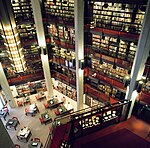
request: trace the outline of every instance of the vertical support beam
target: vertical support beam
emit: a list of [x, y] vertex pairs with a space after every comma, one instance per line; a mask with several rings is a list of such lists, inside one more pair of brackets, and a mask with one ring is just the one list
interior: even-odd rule
[[12, 140], [11, 139], [9, 135], [2, 122], [0, 118], [0, 128], [1, 138], [0, 143], [0, 147], [14, 148], [15, 148], [15, 147]]
[[74, 0], [74, 14], [75, 30], [75, 44], [76, 60], [76, 80], [77, 96], [77, 110], [83, 109], [83, 101], [84, 85], [84, 70], [82, 70], [79, 66], [79, 61], [84, 59], [84, 0]]
[[15, 22], [12, 9], [11, 2], [10, 0], [4, 1], [6, 0], [0, 0], [0, 4], [1, 8], [0, 11], [1, 27], [0, 29], [2, 29], [2, 36], [4, 40], [4, 45], [5, 45], [8, 52], [9, 57], [11, 60], [13, 65], [16, 72], [22, 72], [26, 70], [26, 62], [24, 57], [23, 52], [21, 45], [21, 41], [20, 40], [18, 31], [16, 26], [16, 22]]
[[33, 11], [34, 19], [36, 26], [36, 31], [37, 35], [38, 43], [40, 47], [46, 48], [46, 44], [44, 30], [42, 16], [41, 11], [41, 7], [40, 0], [31, 0], [32, 7]]
[[131, 106], [129, 112], [128, 118], [130, 117], [132, 112], [136, 97], [135, 98], [135, 94], [138, 93], [134, 90], [135, 88], [136, 81], [140, 80], [142, 77], [144, 70], [146, 61], [148, 56], [149, 56], [150, 48], [150, 0], [148, 0], [146, 11], [145, 13], [145, 17], [143, 23], [143, 28], [142, 28], [138, 44], [136, 53], [133, 64], [131, 72], [131, 79], [129, 87], [127, 90], [126, 96], [125, 98], [130, 100], [132, 101]]
[[52, 97], [53, 95], [53, 87], [51, 78], [50, 69], [48, 57], [47, 53], [45, 56], [43, 50], [44, 49], [46, 49], [46, 43], [44, 30], [42, 16], [41, 12], [41, 7], [40, 0], [31, 0], [32, 8], [33, 8], [34, 20], [36, 25], [36, 29], [38, 41], [39, 46], [41, 49], [41, 58], [43, 67], [44, 75], [45, 78], [47, 91], [48, 97]]
[[50, 84], [51, 86], [52, 84], [52, 81], [50, 73], [49, 75], [50, 71], [48, 57], [48, 55], [41, 54], [41, 58], [44, 72], [44, 74], [46, 82], [47, 91], [48, 97], [51, 97], [49, 98], [53, 97], [53, 91], [52, 86], [50, 88]]
[[2, 89], [3, 90], [6, 97], [7, 101], [9, 104], [11, 108], [12, 108], [16, 107], [16, 103], [14, 99], [11, 91], [7, 80], [3, 70], [2, 64], [0, 62], [0, 82]]

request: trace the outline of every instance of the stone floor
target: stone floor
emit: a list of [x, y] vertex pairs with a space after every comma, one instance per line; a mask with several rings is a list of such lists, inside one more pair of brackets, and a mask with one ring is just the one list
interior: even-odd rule
[[[43, 144], [44, 145], [47, 139], [49, 132], [49, 128], [51, 127], [52, 123], [48, 123], [47, 125], [43, 124], [41, 125], [39, 118], [41, 114], [45, 112], [46, 110], [43, 104], [45, 101], [46, 103], [46, 99], [42, 100], [41, 102], [36, 100], [35, 96], [36, 94], [30, 96], [31, 104], [34, 103], [38, 106], [40, 113], [38, 113], [34, 116], [33, 117], [25, 115], [25, 107], [29, 106], [29, 105], [18, 107], [13, 109], [9, 109], [9, 111], [10, 115], [6, 118], [6, 121], [5, 121], [2, 119], [4, 126], [10, 117], [11, 119], [14, 115], [15, 116], [19, 119], [20, 123], [20, 125], [18, 125], [16, 130], [12, 129], [6, 129], [8, 132], [14, 144], [18, 144], [22, 147], [20, 148], [27, 148], [28, 146], [28, 142], [26, 143], [20, 142], [17, 138], [16, 136], [19, 130], [23, 127], [29, 127], [31, 130], [32, 134], [31, 138], [30, 137], [29, 142], [32, 137], [33, 138], [36, 137], [40, 138], [40, 139]], [[70, 102], [70, 103], [73, 107], [75, 112], [77, 109], [77, 103], [73, 100], [65, 96], [66, 100], [66, 103]], [[56, 94], [58, 98], [59, 96], [61, 99], [64, 95], [55, 90], [54, 91], [54, 97]], [[47, 110], [50, 114], [53, 119], [56, 117], [53, 110], [47, 109]], [[45, 94], [47, 97], [46, 91]], [[86, 105], [83, 107], [87, 107]]]

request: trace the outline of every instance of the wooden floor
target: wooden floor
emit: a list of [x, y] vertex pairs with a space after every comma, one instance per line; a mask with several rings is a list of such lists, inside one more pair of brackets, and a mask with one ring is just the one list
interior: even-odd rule
[[74, 143], [74, 148], [80, 148], [83, 146], [81, 145], [91, 141], [96, 140], [96, 139], [104, 136], [117, 131], [124, 128], [128, 129], [137, 135], [141, 137], [149, 142], [150, 142], [150, 137], [147, 136], [150, 131], [150, 124], [147, 123], [141, 120], [136, 118], [137, 117], [132, 116], [131, 118], [124, 122], [111, 126], [99, 131], [93, 133], [83, 137], [75, 140]]

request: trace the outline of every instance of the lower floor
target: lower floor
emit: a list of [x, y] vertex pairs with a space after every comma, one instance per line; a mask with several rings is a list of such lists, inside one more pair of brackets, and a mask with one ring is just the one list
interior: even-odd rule
[[[20, 124], [17, 125], [16, 130], [14, 128], [10, 128], [6, 129], [10, 136], [14, 144], [18, 144], [22, 147], [20, 148], [27, 148], [29, 143], [32, 137], [33, 138], [38, 137], [44, 145], [46, 141], [52, 125], [52, 122], [49, 123], [45, 125], [46, 124], [41, 124], [40, 120], [39, 119], [43, 113], [48, 112], [49, 114], [52, 118], [52, 120], [54, 120], [56, 116], [54, 112], [55, 109], [45, 109], [44, 104], [45, 103], [47, 102], [47, 92], [44, 92], [45, 96], [46, 94], [46, 99], [38, 100], [37, 100], [35, 96], [38, 94], [34, 94], [29, 96], [30, 100], [30, 103], [33, 104], [35, 103], [39, 110], [39, 111], [35, 116], [27, 115], [25, 113], [25, 109], [29, 107], [30, 105], [31, 104], [26, 104], [22, 106], [17, 107], [12, 109], [8, 107], [9, 109], [9, 114], [6, 118], [6, 120], [5, 120], [2, 118], [1, 118], [4, 125], [6, 128], [6, 122], [7, 124], [8, 120], [14, 117], [17, 117], [20, 123]], [[32, 134], [28, 142], [22, 142], [17, 139], [17, 135], [18, 133], [23, 127], [27, 127], [31, 130], [31, 134]], [[54, 89], [54, 96], [56, 96], [61, 99], [61, 98], [65, 97], [65, 104], [68, 104], [68, 101], [70, 104], [74, 109], [75, 112], [77, 109], [77, 105], [76, 101], [73, 100]], [[89, 106], [85, 105], [84, 105], [85, 108]]]
[[[41, 124], [40, 120], [39, 119], [42, 113], [47, 112], [49, 113], [53, 121], [56, 117], [56, 116], [54, 112], [54, 109], [50, 110], [51, 109], [45, 109], [44, 104], [47, 100], [47, 99], [40, 100], [36, 100], [36, 94], [32, 94], [34, 95], [29, 96], [32, 104], [36, 103], [37, 107], [38, 107], [39, 111], [35, 116], [26, 116], [25, 113], [25, 109], [30, 105], [26, 104], [26, 105], [11, 109], [9, 107], [9, 114], [6, 118], [6, 120], [2, 119], [4, 125], [5, 127], [7, 122], [10, 118], [15, 117], [17, 117], [20, 123], [16, 128], [16, 130], [12, 128], [8, 129], [6, 127], [6, 129], [12, 140], [14, 144], [18, 144], [23, 148], [27, 148], [31, 138], [39, 138], [43, 145], [45, 144], [52, 125], [52, 122], [49, 123], [45, 125], [46, 124]], [[101, 130], [88, 135], [83, 137], [76, 140], [75, 139], [74, 147], [81, 147], [88, 142], [91, 142], [97, 139], [109, 134], [125, 128], [131, 131], [135, 134], [146, 140], [150, 142], [150, 137], [147, 136], [150, 131], [150, 125], [140, 119], [134, 118], [136, 117], [131, 117], [131, 118], [124, 122], [111, 126]], [[31, 136], [28, 142], [22, 142], [17, 139], [17, 135], [20, 130], [21, 129], [25, 127], [28, 127], [31, 131]], [[65, 101], [66, 105], [69, 101], [73, 107], [75, 112], [77, 109], [77, 102], [64, 95], [56, 90], [54, 90], [54, 96], [58, 95], [56, 97], [61, 98], [65, 97], [66, 99]], [[89, 106], [85, 105], [84, 105], [85, 108]], [[47, 96], [46, 92], [44, 92], [46, 96], [47, 98]]]

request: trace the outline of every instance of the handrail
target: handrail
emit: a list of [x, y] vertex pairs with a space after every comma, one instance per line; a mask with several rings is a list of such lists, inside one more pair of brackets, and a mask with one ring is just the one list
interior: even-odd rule
[[50, 131], [46, 140], [46, 142], [44, 146], [44, 148], [46, 148], [50, 147], [51, 134]]
[[46, 142], [44, 146], [44, 148], [49, 148], [51, 144], [52, 138], [53, 140], [53, 136], [55, 133], [55, 127], [53, 123], [52, 126], [49, 132], [48, 136], [46, 140]]
[[[88, 113], [94, 113], [94, 114], [100, 111], [104, 111], [103, 112], [107, 111], [111, 109], [114, 109], [115, 108], [129, 103], [129, 100], [123, 100], [112, 104], [108, 104], [104, 106], [98, 105], [93, 106], [92, 108], [90, 107], [74, 112], [68, 115], [56, 117], [54, 120], [55, 123], [58, 123], [54, 125], [56, 125], [56, 126], [60, 124], [60, 123], [59, 124], [60, 120], [64, 120], [68, 122], [81, 118], [88, 116], [89, 116]], [[61, 123], [62, 125], [63, 123], [63, 122]], [[67, 119], [69, 120], [66, 120]]]
[[[118, 123], [127, 119], [127, 117], [129, 110], [130, 104], [131, 106], [131, 101], [129, 100], [121, 100], [121, 101], [110, 104], [109, 102], [104, 106], [96, 105], [91, 108], [91, 107], [86, 108], [75, 112], [68, 115], [56, 117], [53, 122], [54, 132], [56, 135], [55, 130], [60, 124], [60, 128], [65, 126], [65, 128], [64, 132], [67, 130], [67, 131], [66, 135], [65, 132], [62, 137], [62, 138], [59, 139], [61, 145], [63, 146], [67, 145], [68, 146], [73, 145], [73, 141], [77, 138], [84, 135], [88, 135], [87, 134], [96, 130], [99, 130], [113, 124]], [[93, 123], [89, 122], [93, 125], [91, 126], [87, 126], [87, 124], [85, 124], [87, 120], [91, 121], [91, 119]], [[122, 114], [124, 106], [125, 108], [126, 106], [126, 110], [124, 114]], [[113, 115], [110, 119], [107, 119], [109, 115]], [[94, 123], [95, 121], [96, 118], [96, 124]], [[110, 111], [111, 111], [111, 113], [107, 113]], [[115, 116], [114, 117], [114, 112], [115, 112]], [[77, 133], [76, 135], [76, 131], [77, 129]], [[69, 125], [70, 127], [70, 128], [68, 127]]]

